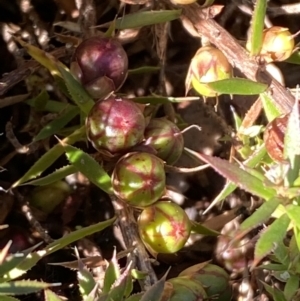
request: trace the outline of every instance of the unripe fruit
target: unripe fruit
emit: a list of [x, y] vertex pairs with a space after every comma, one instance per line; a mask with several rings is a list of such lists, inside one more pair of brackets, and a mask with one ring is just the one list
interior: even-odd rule
[[203, 287], [199, 282], [191, 280], [189, 277], [179, 277], [173, 278], [168, 280], [165, 284], [164, 291], [160, 301], [198, 301], [207, 300], [207, 295]]
[[287, 114], [276, 118], [268, 124], [265, 130], [264, 135], [264, 140], [266, 149], [270, 157], [274, 160], [280, 162], [284, 161], [284, 138], [287, 126], [288, 119], [290, 115], [291, 114]]
[[122, 85], [127, 77], [128, 65], [128, 58], [126, 53], [121, 44], [117, 40], [110, 38], [92, 37], [83, 41], [76, 49], [73, 57], [74, 61], [71, 65], [71, 70], [74, 75], [82, 84], [91, 96], [96, 99], [104, 98], [114, 91], [117, 91]]
[[144, 209], [138, 219], [138, 227], [141, 239], [150, 252], [159, 253], [174, 253], [180, 250], [184, 246], [190, 235], [191, 229], [191, 223], [187, 215], [183, 209], [175, 203], [164, 201], [160, 201], [155, 204]]
[[267, 63], [275, 61], [283, 61], [290, 57], [293, 51], [295, 43], [294, 38], [290, 32], [287, 28], [277, 26], [273, 26], [273, 27], [265, 29], [263, 32], [263, 36], [262, 47], [260, 52], [260, 56], [264, 58]]
[[192, 280], [197, 281], [204, 286], [207, 293], [208, 297], [212, 297], [214, 296], [220, 301], [230, 301], [232, 297], [232, 293], [230, 285], [230, 281], [229, 276], [225, 270], [218, 266], [213, 264], [207, 264], [203, 266], [203, 263], [201, 263], [190, 267], [181, 272], [179, 276], [184, 276], [188, 277]]
[[161, 198], [165, 191], [165, 174], [163, 161], [154, 155], [144, 152], [133, 152], [135, 153], [130, 153], [124, 156], [117, 162], [112, 175], [112, 184], [115, 194], [121, 199], [131, 205], [139, 207], [149, 206]]
[[191, 86], [200, 94], [206, 97], [214, 97], [221, 95], [208, 86], [207, 83], [227, 79], [232, 77], [232, 67], [223, 53], [218, 49], [212, 46], [206, 46], [199, 49], [196, 53], [191, 62], [187, 75], [185, 84], [186, 90], [186, 94], [191, 88]]
[[158, 119], [152, 119], [146, 128], [145, 133], [145, 144], [153, 147], [157, 151], [156, 155], [170, 165], [174, 164], [178, 160], [182, 153], [184, 145], [184, 140], [182, 135], [178, 127], [172, 122], [163, 118]]
[[142, 112], [138, 106], [132, 101], [128, 99], [123, 99], [112, 96], [106, 99], [96, 102], [89, 114], [86, 121], [87, 137], [95, 149], [99, 151], [103, 150], [111, 152], [112, 154], [124, 151], [134, 146], [142, 141], [145, 128], [145, 120]]
[[73, 191], [66, 182], [62, 181], [58, 181], [49, 185], [41, 186], [37, 187], [32, 190], [29, 199], [29, 204], [45, 213], [51, 213], [61, 202], [65, 200], [68, 195]]

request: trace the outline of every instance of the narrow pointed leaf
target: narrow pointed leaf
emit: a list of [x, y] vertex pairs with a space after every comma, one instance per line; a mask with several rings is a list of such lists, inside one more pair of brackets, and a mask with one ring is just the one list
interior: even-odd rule
[[20, 252], [13, 254], [8, 255], [2, 263], [1, 262], [0, 269], [0, 276], [2, 276], [6, 273], [17, 267], [32, 251], [38, 247], [41, 243], [40, 243], [36, 245], [21, 252]]
[[299, 106], [297, 101], [295, 104], [289, 117], [285, 134], [284, 139], [284, 157], [289, 160], [290, 166], [290, 170], [289, 168], [285, 181], [286, 179], [287, 185], [291, 187], [293, 183], [297, 178], [299, 174], [300, 164], [300, 127], [299, 110]]
[[281, 114], [280, 110], [275, 106], [274, 102], [271, 97], [271, 96], [268, 95], [268, 93], [261, 93], [260, 96], [266, 117], [269, 122], [273, 121], [277, 116], [278, 118]]
[[192, 227], [191, 231], [194, 233], [205, 235], [216, 236], [220, 235], [220, 233], [214, 230], [210, 229], [199, 223], [195, 222], [192, 221]]
[[81, 295], [83, 298], [84, 299], [92, 292], [96, 284], [95, 280], [92, 274], [83, 264], [79, 258], [79, 271], [77, 272], [77, 276], [79, 288]]
[[158, 281], [148, 289], [140, 300], [141, 301], [160, 300], [163, 292], [166, 279], [169, 269], [166, 274]]
[[32, 281], [22, 280], [20, 281], [14, 281], [10, 282], [0, 283], [0, 295], [21, 295], [33, 293], [38, 292], [41, 290], [48, 288], [52, 286], [56, 286], [60, 284], [52, 284], [36, 281]]
[[70, 71], [60, 67], [59, 68], [69, 92], [72, 97], [72, 99], [75, 103], [85, 115], [87, 115], [94, 104], [94, 102], [86, 91], [70, 72]]
[[250, 54], [254, 56], [259, 54], [262, 46], [263, 37], [264, 21], [266, 15], [267, 1], [268, 0], [258, 0], [255, 2], [254, 13], [251, 21], [251, 25], [250, 44], [251, 45]]
[[[143, 27], [149, 25], [153, 25], [155, 24], [168, 22], [179, 18], [181, 14], [181, 10], [159, 10], [155, 11], [153, 10], [151, 11], [140, 11], [136, 13], [128, 14], [122, 17], [115, 20], [115, 28], [120, 30], [134, 28]], [[99, 27], [103, 27], [105, 25], [103, 25]]]
[[240, 78], [230, 78], [232, 79], [227, 79], [214, 82], [208, 83], [209, 87], [213, 89], [217, 92], [221, 94], [246, 95], [256, 95], [261, 93], [265, 91], [268, 87], [266, 84], [264, 84], [246, 79]]
[[61, 76], [60, 72], [58, 68], [58, 65], [65, 66], [50, 54], [36, 47], [25, 42], [20, 39], [15, 37], [16, 40], [20, 43], [23, 48], [25, 48], [29, 55], [42, 65], [48, 69], [53, 76]]
[[68, 165], [66, 166], [65, 166], [44, 177], [31, 181], [27, 182], [26, 185], [29, 185], [42, 186], [51, 184], [60, 180], [63, 179], [69, 175], [73, 174], [73, 173], [77, 172], [77, 168], [72, 165]]
[[261, 233], [260, 237], [257, 242], [255, 248], [254, 261], [252, 267], [255, 267], [264, 257], [275, 249], [276, 249], [277, 244], [283, 240], [286, 234], [290, 221], [290, 219], [287, 214], [285, 214], [276, 220], [262, 232]]
[[243, 189], [266, 200], [270, 199], [276, 195], [276, 191], [269, 187], [265, 187], [263, 182], [256, 177], [248, 173], [240, 168], [240, 167], [225, 160], [200, 153], [198, 153], [189, 149], [185, 148], [186, 151], [197, 158], [209, 164], [216, 171], [228, 180], [234, 183]]
[[97, 186], [104, 191], [108, 193], [112, 193], [111, 178], [97, 162], [96, 160], [86, 153], [79, 149], [69, 145], [63, 144], [67, 156], [70, 163], [74, 166], [93, 183]]
[[50, 290], [48, 289], [47, 288], [44, 292], [45, 297], [45, 301], [64, 301], [64, 300], [60, 298], [60, 297]]
[[140, 301], [143, 295], [143, 293], [140, 293], [132, 295], [125, 300], [126, 301]]
[[287, 301], [284, 296], [284, 295], [282, 291], [275, 287], [270, 286], [267, 284], [263, 282], [264, 287], [268, 293], [272, 296], [274, 301]]
[[116, 257], [116, 251], [114, 251], [112, 258], [106, 270], [104, 280], [102, 292], [104, 293], [108, 293], [110, 290], [112, 286], [120, 276], [121, 274], [120, 268]]
[[19, 301], [21, 300], [10, 296], [1, 296], [1, 301]]
[[76, 241], [92, 234], [96, 232], [99, 232], [111, 225], [113, 224], [116, 218], [114, 217], [112, 218], [98, 223], [90, 226], [79, 229], [70, 233], [48, 245], [44, 250], [46, 253], [48, 255], [59, 250], [72, 243]]
[[251, 230], [264, 223], [269, 220], [272, 214], [280, 204], [281, 200], [280, 199], [275, 197], [264, 203], [249, 217], [240, 225], [239, 231], [241, 231], [241, 233], [245, 234]]
[[[223, 200], [235, 190], [238, 186], [235, 184], [231, 182], [227, 182], [222, 190], [212, 202], [204, 212], [203, 214], [206, 214], [210, 209]], [[264, 145], [263, 145], [253, 153], [253, 155], [249, 157], [246, 161], [243, 162], [244, 165], [248, 167], [253, 168], [261, 161], [266, 154], [266, 150]]]
[[69, 109], [65, 111], [62, 115], [58, 117], [54, 120], [49, 123], [45, 126], [43, 128], [37, 135], [34, 139], [34, 141], [38, 141], [44, 139], [45, 139], [55, 134], [60, 130], [66, 126], [73, 118], [79, 114], [79, 109], [76, 107], [70, 107]]
[[[59, 143], [54, 146], [39, 159], [34, 164], [25, 174], [25, 175], [12, 185], [12, 188], [16, 187], [24, 183], [37, 177], [56, 161], [64, 152], [64, 150], [63, 146]], [[75, 131], [70, 135], [61, 141], [65, 143], [72, 144], [82, 139], [85, 135], [85, 126], [84, 126], [79, 129]]]
[[300, 218], [299, 220], [300, 214], [300, 207], [295, 205], [290, 205], [286, 208], [286, 212], [289, 217], [295, 226], [300, 230]]
[[285, 287], [284, 288], [284, 295], [287, 301], [292, 301], [294, 296], [297, 292], [299, 288], [299, 276], [297, 275], [291, 275], [291, 276], [286, 283]]

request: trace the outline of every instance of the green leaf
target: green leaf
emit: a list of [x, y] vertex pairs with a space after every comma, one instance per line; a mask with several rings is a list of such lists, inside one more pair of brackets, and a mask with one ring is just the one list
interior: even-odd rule
[[85, 300], [88, 296], [93, 290], [97, 284], [91, 272], [84, 266], [83, 262], [79, 259], [78, 258], [79, 268], [77, 275], [78, 283], [81, 296]]
[[283, 240], [286, 234], [290, 221], [290, 219], [287, 214], [284, 214], [276, 220], [261, 233], [260, 237], [257, 242], [255, 248], [254, 260], [252, 266], [252, 267], [256, 266], [258, 262], [262, 260], [265, 256], [274, 250], [277, 246], [277, 244]]
[[132, 295], [125, 300], [126, 301], [140, 301], [143, 295], [143, 293], [140, 293]]
[[[13, 184], [11, 188], [12, 188], [16, 187], [22, 184], [39, 176], [40, 175], [60, 157], [64, 152], [64, 147], [59, 143], [54, 146], [48, 151], [38, 160], [37, 160], [31, 168], [17, 181]], [[86, 135], [85, 130], [85, 126], [83, 126], [64, 139], [63, 140], [64, 143], [72, 144], [82, 139]]]
[[284, 140], [284, 158], [288, 159], [289, 163], [290, 163], [290, 167], [286, 176], [285, 182], [290, 188], [299, 175], [300, 163], [300, 127], [299, 110], [299, 106], [297, 101], [295, 104], [289, 117], [285, 133]]
[[50, 290], [48, 289], [47, 288], [44, 292], [45, 297], [45, 301], [64, 301], [64, 300], [60, 298], [60, 297]]
[[170, 269], [169, 269], [163, 277], [149, 288], [144, 294], [140, 301], [160, 300], [163, 293], [165, 283], [167, 275]]
[[104, 280], [102, 292], [105, 294], [109, 292], [112, 286], [120, 276], [121, 274], [120, 268], [116, 257], [116, 251], [115, 249], [111, 260], [106, 270]]
[[93, 234], [96, 232], [99, 232], [113, 224], [116, 218], [114, 217], [111, 219], [97, 223], [93, 225], [79, 229], [68, 234], [59, 239], [56, 240], [47, 246], [42, 250], [40, 250], [34, 253], [29, 254], [29, 256], [20, 263], [17, 267], [6, 274], [4, 276], [0, 281], [6, 280], [7, 281], [17, 278], [25, 273], [34, 266], [35, 266], [38, 261], [44, 257], [55, 252], [76, 241]]
[[265, 187], [264, 183], [256, 177], [248, 173], [242, 169], [240, 167], [225, 160], [200, 153], [198, 153], [189, 149], [185, 148], [185, 150], [193, 156], [209, 164], [216, 171], [223, 176], [228, 180], [234, 183], [243, 189], [266, 200], [270, 199], [276, 195], [276, 191], [274, 189], [269, 187]]
[[239, 232], [241, 236], [243, 236], [251, 230], [264, 223], [270, 218], [272, 214], [281, 203], [280, 199], [276, 197], [274, 197], [268, 201], [263, 203], [256, 211], [241, 224], [238, 232]]
[[154, 96], [145, 96], [143, 97], [136, 97], [133, 99], [131, 99], [135, 102], [145, 104], [150, 104], [155, 105], [159, 104], [176, 103], [180, 103], [186, 101], [197, 101], [201, 98], [199, 97], [172, 97]]
[[94, 102], [86, 91], [70, 72], [70, 71], [65, 68], [59, 67], [59, 69], [62, 75], [70, 94], [72, 97], [72, 99], [75, 103], [86, 116], [94, 105]]
[[93, 183], [101, 189], [109, 194], [113, 191], [110, 177], [98, 163], [98, 162], [89, 155], [80, 149], [74, 147], [66, 144], [63, 144], [67, 157], [71, 164], [74, 166]]
[[[45, 110], [45, 106], [46, 106], [50, 98], [49, 94], [48, 93], [44, 88], [37, 96], [32, 99], [29, 99], [24, 102], [26, 103], [37, 110]], [[61, 102], [60, 104], [62, 104]]]
[[65, 166], [44, 177], [31, 181], [27, 182], [26, 185], [29, 185], [42, 186], [51, 184], [60, 180], [63, 179], [69, 175], [74, 173], [77, 172], [77, 168], [72, 165], [69, 165]]
[[256, 95], [261, 93], [265, 91], [268, 87], [266, 84], [264, 84], [241, 78], [229, 78], [231, 79], [226, 79], [209, 83], [207, 83], [208, 86], [217, 92], [223, 94], [244, 95]]
[[290, 205], [286, 207], [286, 212], [289, 217], [295, 226], [297, 226], [300, 231], [300, 218], [299, 220], [300, 214], [300, 207], [295, 205]]
[[58, 284], [50, 284], [42, 282], [36, 281], [32, 281], [22, 280], [20, 281], [14, 281], [10, 282], [0, 283], [0, 295], [21, 295], [39, 292], [39, 291], [50, 287], [60, 285]]
[[38, 247], [41, 243], [38, 244], [32, 247], [21, 252], [16, 252], [18, 253], [8, 255], [1, 264], [0, 267], [0, 276], [2, 276], [13, 269], [17, 267], [32, 251]]
[[268, 121], [270, 122], [281, 115], [281, 113], [279, 109], [275, 106], [274, 101], [268, 93], [261, 93], [260, 96], [264, 110], [266, 116]]
[[285, 297], [287, 301], [292, 301], [299, 288], [299, 276], [297, 275], [291, 275], [291, 276], [288, 280], [284, 288], [284, 292], [283, 292]]
[[267, 284], [263, 282], [264, 287], [268, 293], [272, 296], [274, 301], [287, 301], [284, 296], [284, 295], [282, 291], [275, 287], [270, 286]]
[[300, 51], [296, 51], [286, 60], [285, 61], [285, 62], [295, 64], [300, 65]]
[[253, 57], [254, 56], [259, 54], [262, 46], [263, 38], [264, 20], [266, 15], [267, 1], [268, 0], [257, 0], [255, 3], [254, 11], [251, 23], [250, 45], [251, 45], [250, 53]]
[[192, 221], [191, 220], [192, 228], [191, 230], [193, 234], [194, 233], [200, 234], [208, 236], [219, 236], [220, 234], [220, 233], [214, 230], [208, 228], [204, 226], [199, 223]]
[[37, 141], [48, 138], [49, 137], [55, 134], [61, 129], [65, 127], [73, 118], [79, 114], [79, 109], [76, 107], [70, 107], [69, 109], [65, 111], [62, 115], [58, 117], [54, 120], [50, 122], [42, 129], [41, 130], [33, 140], [33, 141]]
[[78, 108], [74, 105], [73, 105], [66, 103], [61, 102], [52, 100], [45, 101], [43, 104], [44, 105], [38, 104], [37, 106], [35, 99], [30, 99], [24, 102], [28, 104], [28, 105], [34, 108], [38, 111], [42, 111], [54, 113], [60, 113], [64, 111], [70, 110], [72, 108]]
[[128, 75], [144, 74], [145, 73], [149, 74], [150, 73], [155, 73], [160, 72], [158, 71], [162, 68], [161, 67], [155, 66], [144, 66], [137, 68], [128, 70]]
[[[140, 12], [124, 15], [123, 17], [119, 18], [115, 21], [115, 25], [116, 29], [122, 30], [125, 29], [135, 28], [162, 23], [168, 22], [179, 18], [181, 14], [181, 10], [153, 10], [151, 11], [138, 11]], [[103, 27], [105, 25], [103, 25], [99, 27]]]
[[74, 242], [90, 235], [96, 232], [99, 232], [111, 225], [113, 224], [116, 218], [114, 217], [112, 218], [95, 224], [87, 227], [82, 228], [78, 230], [72, 232], [57, 240], [56, 240], [47, 246], [44, 250], [46, 252], [46, 256], [61, 249], [70, 244]]
[[21, 301], [19, 299], [9, 296], [1, 296], [1, 301]]
[[[216, 198], [215, 198], [204, 212], [203, 214], [206, 214], [210, 209], [223, 200], [234, 191], [237, 187], [237, 185], [231, 182], [227, 182], [222, 190]], [[266, 154], [266, 150], [264, 145], [261, 145], [248, 159], [243, 162], [243, 166], [244, 165], [248, 167], [253, 168], [259, 163], [260, 163]]]
[[16, 40], [20, 43], [23, 48], [25, 48], [29, 55], [42, 65], [48, 69], [53, 76], [61, 76], [60, 72], [58, 68], [59, 64], [62, 68], [63, 66], [66, 68], [65, 66], [54, 57], [50, 54], [36, 47], [25, 42], [20, 39], [15, 37]]
[[287, 267], [289, 265], [290, 261], [289, 256], [288, 249], [284, 244], [283, 242], [279, 242], [276, 249], [274, 251], [274, 255], [279, 262], [283, 265]]

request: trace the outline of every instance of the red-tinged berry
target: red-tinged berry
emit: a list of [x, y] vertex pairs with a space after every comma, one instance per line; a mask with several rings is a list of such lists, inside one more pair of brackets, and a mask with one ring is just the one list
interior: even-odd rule
[[178, 251], [184, 246], [190, 235], [191, 229], [191, 223], [185, 211], [178, 205], [174, 203], [166, 201], [160, 201], [144, 209], [138, 219], [138, 227], [141, 239], [150, 252], [159, 253], [174, 253]]
[[163, 161], [154, 155], [144, 152], [133, 152], [135, 153], [130, 153], [124, 156], [117, 162], [112, 175], [112, 184], [115, 194], [122, 200], [133, 206], [142, 207], [149, 206], [161, 198], [165, 191], [165, 174]]
[[101, 152], [103, 150], [108, 151], [113, 154], [127, 150], [141, 142], [143, 140], [145, 127], [145, 120], [142, 112], [138, 105], [129, 99], [119, 98], [112, 96], [106, 99], [96, 102], [89, 114], [86, 120], [87, 137], [95, 149]]
[[128, 58], [126, 53], [121, 44], [116, 39], [99, 37], [92, 37], [85, 40], [76, 48], [71, 66], [71, 70], [74, 75], [82, 84], [89, 93], [94, 99], [101, 99], [109, 95], [111, 92], [116, 91], [122, 86], [127, 76], [128, 66]]
[[182, 153], [184, 146], [184, 140], [182, 135], [178, 127], [172, 122], [166, 119], [162, 118], [158, 118], [156, 119], [152, 119], [146, 128], [145, 133], [145, 144], [153, 147], [157, 151], [156, 155], [170, 165], [174, 164], [180, 157]]

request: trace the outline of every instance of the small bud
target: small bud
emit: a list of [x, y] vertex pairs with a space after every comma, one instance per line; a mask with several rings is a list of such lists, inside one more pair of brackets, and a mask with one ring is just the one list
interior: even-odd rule
[[145, 127], [145, 120], [142, 112], [136, 103], [130, 100], [112, 96], [106, 99], [96, 102], [89, 114], [86, 120], [87, 137], [95, 149], [99, 151], [103, 150], [111, 152], [112, 154], [124, 151], [140, 143], [143, 139]]
[[191, 223], [185, 211], [178, 205], [174, 203], [165, 201], [160, 201], [155, 204], [144, 209], [141, 214], [138, 220], [138, 227], [141, 239], [150, 252], [161, 253], [174, 253], [180, 250], [184, 246], [190, 235], [191, 229]]
[[[260, 56], [268, 63], [275, 61], [283, 61], [290, 57], [294, 49], [295, 42], [293, 36], [288, 29], [283, 27], [278, 26], [274, 26], [263, 30], [262, 45], [260, 52]], [[249, 40], [246, 47], [249, 51], [251, 46]]]
[[149, 206], [161, 198], [165, 191], [165, 174], [163, 161], [154, 155], [144, 152], [133, 152], [135, 153], [130, 153], [124, 156], [117, 162], [112, 175], [112, 184], [115, 194], [121, 199], [131, 205], [139, 207]]
[[215, 91], [207, 85], [207, 83], [227, 79], [232, 77], [232, 67], [229, 63], [227, 59], [222, 52], [218, 49], [212, 46], [206, 46], [199, 49], [196, 53], [191, 62], [187, 75], [185, 84], [186, 90], [186, 94], [191, 88], [191, 86], [200, 94], [206, 97], [215, 97], [221, 95]]
[[33, 189], [29, 197], [29, 204], [45, 213], [51, 213], [60, 203], [66, 199], [66, 198], [72, 191], [70, 187], [66, 182], [62, 181], [58, 181], [49, 185], [41, 186], [37, 187]]
[[157, 151], [156, 155], [170, 165], [174, 164], [180, 157], [182, 153], [184, 146], [184, 140], [182, 135], [178, 127], [172, 122], [166, 119], [162, 118], [158, 119], [152, 119], [146, 128], [144, 136], [146, 140], [145, 144], [153, 147]]
[[202, 301], [207, 300], [207, 295], [202, 285], [198, 282], [192, 280], [188, 277], [181, 277], [173, 278], [166, 281], [163, 294], [160, 301], [197, 301]]
[[126, 53], [121, 44], [116, 40], [111, 38], [93, 37], [83, 41], [77, 48], [75, 51], [73, 59], [74, 60], [71, 64], [71, 70], [74, 75], [82, 84], [90, 95], [95, 99], [101, 99], [107, 97], [111, 92], [116, 91], [122, 86], [127, 76], [128, 64], [128, 58]]
[[213, 264], [205, 264], [201, 263], [190, 267], [181, 272], [179, 276], [184, 276], [188, 277], [192, 280], [197, 281], [203, 285], [207, 293], [208, 297], [215, 298], [220, 301], [230, 301], [232, 297], [232, 293], [230, 285], [229, 275], [225, 270], [218, 266]]

